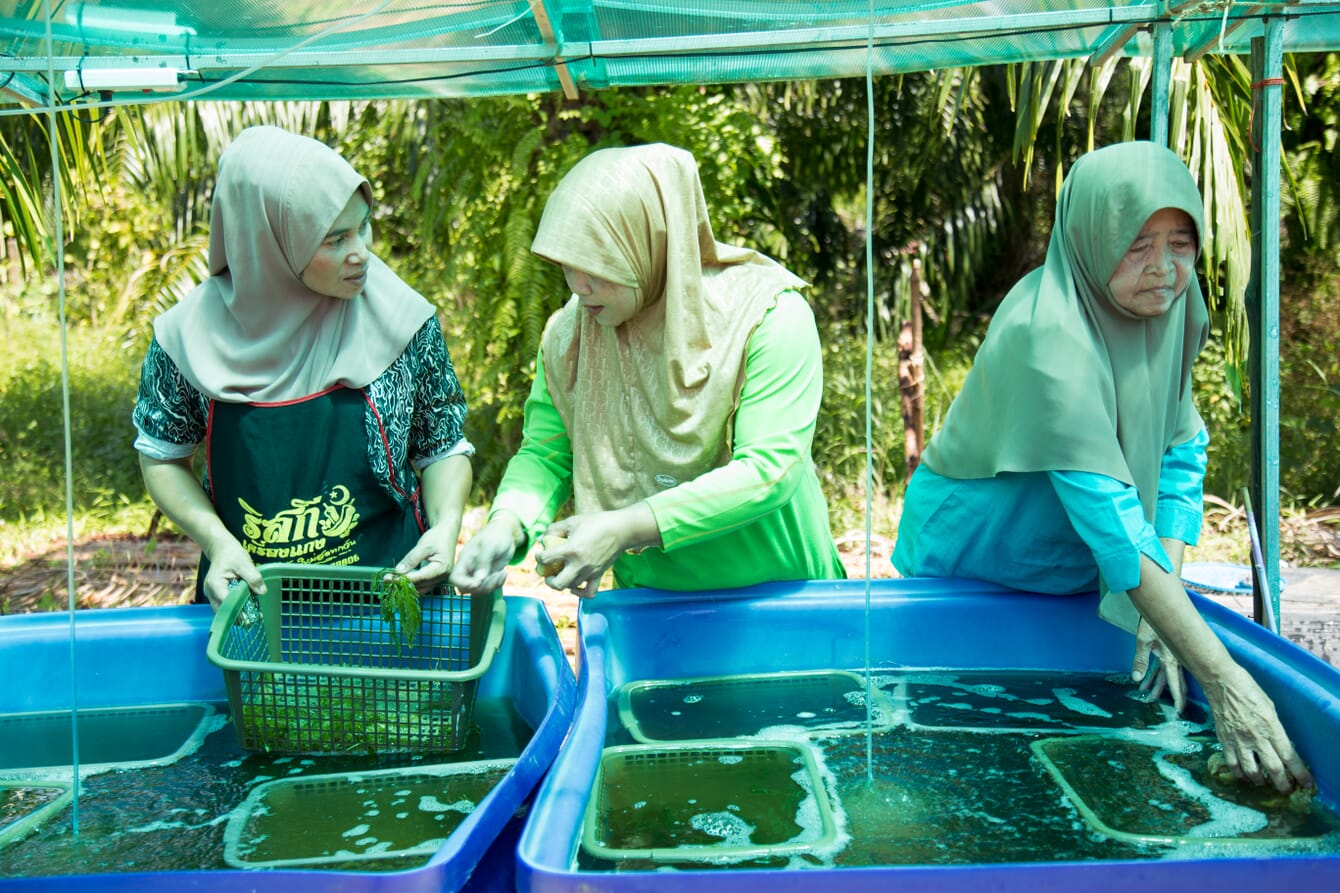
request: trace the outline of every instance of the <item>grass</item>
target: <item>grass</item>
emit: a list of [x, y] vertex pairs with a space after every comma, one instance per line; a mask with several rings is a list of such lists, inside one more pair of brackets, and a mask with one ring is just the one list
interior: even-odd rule
[[[73, 476], [73, 521], [66, 521], [64, 397], [61, 385], [61, 347], [55, 322], [35, 316], [0, 317], [0, 331], [8, 349], [0, 354], [0, 572], [66, 541], [70, 525], [76, 543], [112, 536], [145, 537], [155, 515], [140, 478], [130, 417], [136, 394], [141, 348], [109, 332], [86, 326], [71, 326], [67, 336]], [[849, 559], [864, 549], [867, 526], [864, 486], [864, 447], [850, 436], [865, 424], [853, 414], [862, 404], [853, 356], [826, 356], [832, 384], [821, 425], [829, 440], [840, 438], [842, 447], [816, 440], [816, 455], [822, 461], [833, 532]], [[1281, 557], [1286, 563], [1340, 568], [1340, 508], [1288, 504], [1281, 511]], [[1209, 497], [1201, 542], [1187, 553], [1187, 561], [1249, 562], [1250, 550], [1242, 510]], [[902, 488], [895, 483], [872, 499], [868, 527], [877, 560], [887, 564], [887, 553], [896, 535]], [[1326, 439], [1325, 407], [1306, 413], [1321, 436], [1295, 445], [1295, 454], [1313, 456], [1313, 464], [1334, 460]], [[884, 437], [877, 445], [877, 472], [884, 480], [900, 477], [901, 444]], [[1233, 426], [1233, 415], [1206, 396], [1206, 385], [1200, 398], [1219, 431]], [[948, 361], [935, 378], [940, 391], [949, 392], [968, 361]], [[1220, 466], [1241, 467], [1242, 456], [1216, 456]], [[848, 390], [843, 389], [844, 371], [851, 372]], [[896, 413], [884, 425], [899, 423]]]

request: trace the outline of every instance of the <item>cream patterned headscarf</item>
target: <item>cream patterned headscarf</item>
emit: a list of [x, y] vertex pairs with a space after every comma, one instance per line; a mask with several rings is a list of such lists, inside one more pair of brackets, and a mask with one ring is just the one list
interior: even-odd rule
[[550, 319], [541, 343], [548, 388], [571, 439], [574, 458], [574, 500], [577, 511], [619, 508], [696, 477], [731, 460], [732, 422], [743, 382], [748, 339], [782, 291], [803, 287], [805, 282], [757, 251], [715, 241], [695, 160], [683, 149], [658, 144], [596, 151], [582, 160], [563, 178], [547, 202], [531, 251], [541, 257], [638, 290], [638, 311], [632, 319], [615, 328], [602, 327], [582, 312], [575, 296]]
[[364, 387], [391, 365], [434, 311], [432, 305], [374, 256], [370, 258], [367, 283], [362, 294], [351, 300], [330, 298], [308, 290], [299, 277], [355, 191], [361, 191], [372, 206], [370, 185], [342, 157], [321, 142], [269, 126], [244, 129], [223, 154], [213, 198], [209, 252], [210, 277], [154, 322], [156, 338], [189, 382], [208, 397], [227, 402], [277, 402], [305, 397], [336, 385]]

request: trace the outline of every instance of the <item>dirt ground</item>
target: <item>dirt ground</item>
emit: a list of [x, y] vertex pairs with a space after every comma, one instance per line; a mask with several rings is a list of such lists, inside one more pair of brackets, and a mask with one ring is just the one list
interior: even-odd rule
[[[193, 542], [175, 535], [142, 536], [128, 535], [90, 537], [74, 545], [75, 588], [78, 608], [111, 608], [136, 606], [187, 604], [193, 600], [196, 567], [201, 552]], [[66, 609], [69, 602], [67, 549], [64, 542], [55, 542], [0, 570], [0, 614], [25, 613]], [[533, 561], [512, 567], [503, 592], [543, 600], [571, 660], [575, 657], [577, 598], [569, 593], [552, 590], [534, 571]], [[863, 577], [865, 572], [864, 534], [849, 534], [837, 542], [850, 576]], [[871, 577], [894, 577], [889, 561], [892, 542], [876, 539], [871, 542]]]
[[[85, 538], [74, 546], [74, 586], [79, 608], [112, 608], [133, 606], [187, 604], [192, 600], [199, 550], [190, 540], [162, 532], [154, 537], [128, 534]], [[0, 568], [0, 614], [64, 610], [70, 601], [65, 542], [54, 542]], [[1301, 627], [1281, 631], [1332, 663], [1340, 663], [1340, 570], [1317, 570], [1306, 586], [1291, 586], [1283, 593], [1289, 602], [1282, 614], [1294, 614]], [[511, 569], [503, 592], [540, 599], [547, 608], [570, 660], [575, 662], [577, 597], [550, 589], [535, 572], [532, 560]], [[1340, 531], [1332, 514], [1340, 509], [1329, 509], [1303, 526], [1286, 530], [1283, 539], [1296, 551], [1302, 542], [1317, 566], [1332, 566], [1340, 553]], [[835, 540], [850, 578], [862, 579], [866, 572], [866, 544], [864, 531], [852, 531]], [[876, 536], [870, 542], [870, 572], [873, 579], [897, 576], [889, 563], [892, 541]], [[479, 517], [467, 517], [467, 535], [477, 529]]]

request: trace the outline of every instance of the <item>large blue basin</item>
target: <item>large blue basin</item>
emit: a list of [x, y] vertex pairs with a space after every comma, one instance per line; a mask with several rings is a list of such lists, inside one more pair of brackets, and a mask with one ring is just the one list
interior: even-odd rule
[[[9, 891], [205, 891], [400, 891], [409, 891], [508, 890], [513, 889], [515, 843], [522, 819], [518, 816], [551, 763], [569, 727], [574, 710], [576, 682], [544, 604], [532, 598], [508, 597], [506, 626], [500, 649], [478, 684], [478, 698], [505, 698], [534, 732], [513, 767], [446, 840], [427, 865], [410, 871], [232, 870], [78, 875], [0, 879], [0, 890]], [[205, 658], [212, 612], [203, 606], [78, 611], [73, 662], [70, 655], [70, 621], [68, 612], [0, 617], [0, 680], [0, 715], [70, 709], [73, 690], [81, 709], [187, 702], [226, 703], [223, 673]], [[78, 677], [72, 690], [71, 667]]]
[[[541, 788], [519, 844], [517, 888], [525, 893], [688, 893], [695, 890], [811, 893], [816, 890], [916, 893], [954, 891], [1163, 890], [1256, 893], [1263, 890], [1340, 891], [1340, 855], [1239, 856], [1023, 862], [984, 864], [912, 864], [836, 867], [647, 870], [582, 868], [583, 827], [611, 724], [620, 721], [612, 696], [627, 683], [792, 671], [860, 669], [868, 665], [877, 672], [921, 668], [1129, 674], [1134, 639], [1097, 618], [1097, 596], [1054, 597], [1025, 594], [967, 581], [881, 580], [855, 581], [776, 584], [736, 591], [692, 594], [640, 590], [606, 593], [584, 604], [579, 615], [582, 671], [574, 727]], [[1334, 811], [1340, 776], [1340, 672], [1300, 648], [1206, 599], [1196, 598], [1197, 607], [1229, 649], [1269, 693], [1295, 743], [1317, 777], [1322, 805]]]

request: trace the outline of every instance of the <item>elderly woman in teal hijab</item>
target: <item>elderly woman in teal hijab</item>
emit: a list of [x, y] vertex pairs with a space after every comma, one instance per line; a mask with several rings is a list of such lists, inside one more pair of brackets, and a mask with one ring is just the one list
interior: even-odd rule
[[1136, 634], [1135, 678], [1158, 695], [1166, 685], [1179, 712], [1186, 702], [1182, 665], [1197, 678], [1208, 700], [1225, 760], [1238, 776], [1287, 791], [1312, 779], [1284, 731], [1269, 697], [1232, 657], [1195, 609], [1179, 579], [1184, 547], [1198, 542], [1208, 435], [1191, 399], [1191, 368], [1207, 337], [1207, 313], [1195, 272], [1202, 234], [1202, 200], [1188, 169], [1174, 153], [1153, 143], [1133, 142], [1101, 148], [1076, 160], [1060, 192], [1045, 265], [1024, 277], [1001, 303], [959, 395], [932, 439], [907, 489], [892, 562], [903, 576], [966, 577], [1045, 594], [1101, 591], [1100, 615]]
[[[548, 199], [531, 250], [562, 269], [572, 295], [547, 323], [525, 412], [522, 446], [507, 466], [484, 527], [462, 548], [451, 582], [465, 591], [488, 591], [504, 583], [507, 568], [545, 535], [538, 557], [550, 586], [591, 597], [611, 566], [616, 587], [649, 587], [685, 591], [736, 587], [765, 582], [844, 576], [810, 450], [822, 392], [822, 355], [815, 322], [798, 277], [759, 252], [715, 241], [695, 161], [685, 150], [660, 144], [595, 151], [568, 172]], [[554, 522], [571, 497], [573, 514]]]
[[[144, 481], [154, 501], [203, 551], [197, 597], [218, 606], [236, 580], [265, 591], [257, 565], [272, 562], [399, 567], [423, 591], [442, 583], [452, 567], [464, 504], [472, 484], [471, 446], [462, 434], [466, 406], [432, 305], [391, 271], [371, 250], [373, 194], [369, 183], [332, 149], [314, 139], [267, 126], [244, 129], [223, 153], [212, 202], [208, 278], [154, 322], [154, 337], [143, 362], [138, 400], [133, 415]], [[203, 481], [192, 468], [198, 451], [205, 457]]]

